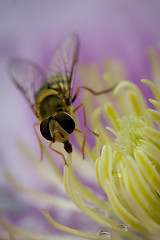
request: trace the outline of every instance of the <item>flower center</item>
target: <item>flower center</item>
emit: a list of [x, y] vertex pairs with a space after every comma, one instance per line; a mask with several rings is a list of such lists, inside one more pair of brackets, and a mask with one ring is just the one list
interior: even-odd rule
[[140, 139], [142, 138], [141, 133], [141, 128], [144, 124], [144, 122], [142, 122], [142, 119], [132, 116], [125, 116], [120, 119], [117, 120], [119, 124], [120, 128], [121, 129], [117, 132], [116, 133], [116, 144], [115, 142], [116, 147], [119, 152], [124, 153], [131, 155], [133, 154], [133, 151], [138, 144], [139, 140]]

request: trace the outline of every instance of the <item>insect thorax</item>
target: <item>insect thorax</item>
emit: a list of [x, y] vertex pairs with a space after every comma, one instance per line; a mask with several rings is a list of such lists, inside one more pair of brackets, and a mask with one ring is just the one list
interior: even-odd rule
[[37, 94], [36, 99], [37, 113], [37, 117], [41, 120], [42, 120], [52, 115], [62, 111], [67, 112], [69, 112], [69, 108], [66, 106], [65, 99], [57, 93], [58, 92], [52, 89], [43, 89]]

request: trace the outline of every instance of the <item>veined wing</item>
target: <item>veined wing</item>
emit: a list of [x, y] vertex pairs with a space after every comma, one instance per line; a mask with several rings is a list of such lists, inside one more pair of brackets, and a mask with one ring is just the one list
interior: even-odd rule
[[44, 74], [40, 67], [34, 63], [28, 60], [24, 60], [19, 58], [14, 58], [10, 61], [9, 65], [9, 69], [11, 77], [11, 78], [15, 84], [22, 93], [30, 105], [34, 113], [36, 114], [35, 103], [35, 94], [40, 88], [45, 81], [46, 79]]
[[[71, 93], [72, 85], [71, 87], [73, 76], [74, 68], [77, 61], [79, 49], [79, 42], [78, 37], [75, 33], [71, 33], [67, 35], [57, 47], [51, 60], [47, 73], [48, 82], [51, 83], [53, 80], [55, 86], [56, 84], [60, 91], [64, 93], [65, 97], [66, 97], [71, 100]], [[56, 78], [53, 77], [57, 76], [56, 77]]]

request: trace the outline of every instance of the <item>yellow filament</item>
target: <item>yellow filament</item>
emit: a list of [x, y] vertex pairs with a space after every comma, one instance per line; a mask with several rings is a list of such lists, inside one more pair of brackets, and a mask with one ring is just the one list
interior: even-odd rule
[[157, 52], [153, 49], [150, 48], [148, 51], [149, 56], [150, 60], [152, 74], [153, 80], [156, 86], [158, 87], [159, 85], [160, 67], [159, 69], [160, 62]]
[[[26, 229], [19, 228], [7, 223], [1, 218], [0, 219], [0, 226], [1, 224], [3, 228], [8, 232], [15, 236], [16, 236], [16, 240], [18, 239], [22, 240], [22, 238], [28, 240], [28, 239], [30, 240], [34, 239], [32, 240], [51, 240], [55, 239], [58, 240], [62, 240], [63, 238], [62, 236], [54, 234], [40, 234], [30, 231], [24, 230]], [[64, 237], [65, 240], [68, 238]], [[70, 239], [69, 237], [68, 240]]]
[[149, 99], [149, 100], [153, 105], [159, 109], [160, 109], [160, 102], [157, 101], [153, 99]]
[[157, 100], [160, 101], [159, 91], [158, 90], [155, 84], [149, 80], [147, 79], [142, 79], [141, 81], [149, 86], [152, 90]]
[[117, 119], [121, 118], [119, 116], [119, 114], [115, 111], [115, 107], [114, 109], [111, 104], [107, 103], [106, 105], [105, 103], [105, 109], [106, 115], [110, 121], [110, 122], [114, 128], [114, 129], [118, 131], [119, 129], [120, 131], [120, 127], [117, 121]]
[[160, 125], [160, 112], [158, 112], [152, 109], [149, 109], [148, 112], [152, 121], [159, 125]]
[[132, 90], [128, 90], [130, 91], [127, 91], [127, 96], [129, 101], [130, 115], [133, 115], [138, 117], [139, 116], [145, 116], [145, 113], [146, 107], [142, 98], [143, 97], [138, 96], [141, 94], [137, 94], [137, 92]]
[[[109, 218], [106, 216], [101, 215], [98, 211], [95, 211], [95, 208], [91, 209], [88, 207], [87, 206], [84, 200], [85, 200], [85, 199], [81, 193], [80, 195], [80, 189], [78, 188], [79, 184], [77, 186], [77, 182], [75, 179], [75, 175], [73, 178], [73, 173], [70, 167], [65, 166], [64, 173], [64, 181], [68, 195], [73, 202], [87, 215], [96, 222], [102, 226], [114, 230], [120, 234], [124, 235], [129, 237], [129, 239], [135, 239], [135, 235], [117, 227], [118, 223], [114, 222], [116, 221], [110, 220], [112, 219], [111, 217]], [[87, 201], [88, 201], [88, 197], [86, 200]], [[139, 238], [137, 239], [142, 239], [140, 238]]]
[[141, 129], [143, 134], [144, 140], [146, 137], [146, 140], [151, 140], [151, 142], [155, 142], [154, 143], [158, 145], [156, 146], [160, 146], [160, 132], [155, 129], [151, 128], [147, 126], [146, 126]]
[[[90, 234], [79, 231], [65, 226], [57, 223], [58, 222], [55, 222], [51, 216], [47, 211], [43, 210], [42, 212], [44, 216], [49, 223], [51, 225], [61, 231], [77, 236], [82, 237], [87, 239], [102, 240], [106, 240], [106, 237], [105, 237], [98, 235]], [[113, 238], [111, 237], [110, 239], [112, 240]]]

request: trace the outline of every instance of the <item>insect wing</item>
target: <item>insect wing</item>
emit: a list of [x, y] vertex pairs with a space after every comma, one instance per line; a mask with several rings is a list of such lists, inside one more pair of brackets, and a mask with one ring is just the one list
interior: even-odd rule
[[43, 83], [44, 83], [45, 79], [46, 79], [44, 74], [40, 67], [34, 63], [30, 61], [21, 59], [19, 58], [15, 58], [11, 60], [9, 64], [9, 69], [11, 77], [11, 78], [15, 84], [20, 90], [30, 105], [34, 113], [36, 114], [35, 103], [35, 94], [40, 88]]
[[[75, 65], [77, 62], [78, 55], [79, 49], [79, 43], [78, 36], [74, 33], [69, 33], [65, 38], [57, 47], [51, 60], [50, 66], [49, 66], [47, 74], [48, 80], [49, 82], [52, 81], [53, 77], [56, 76], [58, 77], [57, 86], [58, 87], [63, 90], [64, 89], [65, 91], [65, 83], [67, 83], [68, 96], [67, 96], [70, 100], [71, 98], [71, 87], [74, 69]], [[56, 82], [53, 83], [56, 84]]]

